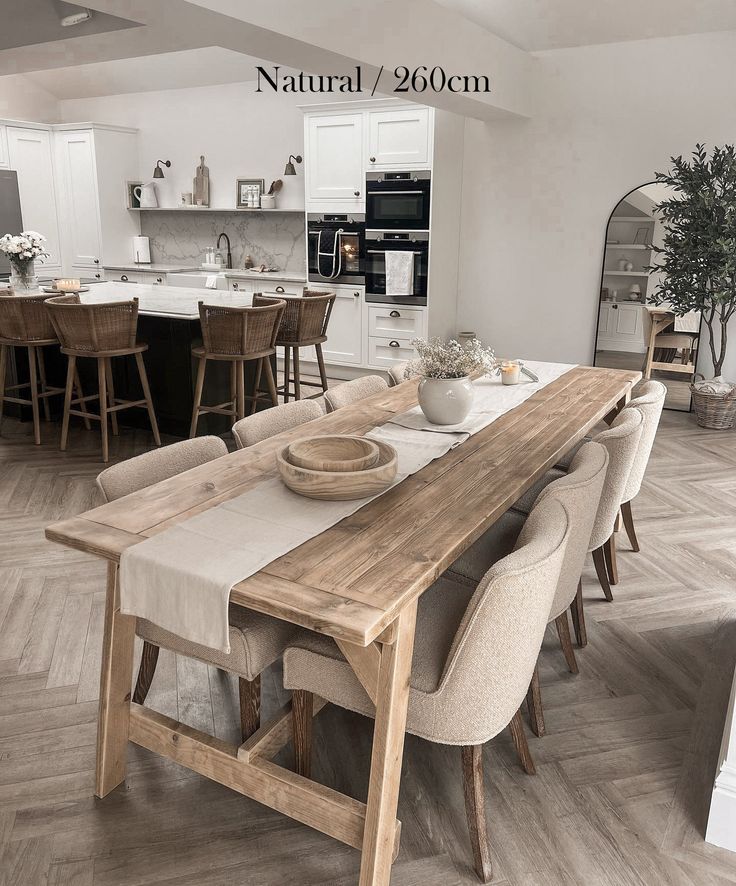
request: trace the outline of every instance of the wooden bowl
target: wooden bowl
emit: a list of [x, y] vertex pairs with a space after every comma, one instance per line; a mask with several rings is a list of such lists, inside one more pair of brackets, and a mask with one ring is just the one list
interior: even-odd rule
[[396, 477], [398, 462], [397, 454], [393, 447], [380, 441], [374, 441], [379, 452], [376, 464], [362, 471], [320, 471], [303, 468], [292, 464], [289, 460], [289, 446], [278, 452], [276, 456], [278, 468], [283, 481], [287, 487], [296, 493], [313, 499], [330, 500], [354, 500], [374, 496], [388, 488]]
[[347, 435], [329, 435], [296, 440], [288, 446], [288, 460], [292, 465], [312, 470], [332, 472], [349, 472], [362, 471], [375, 465], [379, 457], [379, 449], [375, 442], [364, 437]]

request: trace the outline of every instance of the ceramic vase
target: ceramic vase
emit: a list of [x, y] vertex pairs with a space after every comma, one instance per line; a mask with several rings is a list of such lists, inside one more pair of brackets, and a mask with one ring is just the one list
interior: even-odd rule
[[474, 389], [470, 378], [466, 376], [462, 378], [443, 379], [431, 378], [422, 378], [419, 383], [418, 390], [419, 405], [427, 419], [433, 424], [442, 425], [451, 425], [460, 423], [466, 418], [471, 409], [474, 396]]

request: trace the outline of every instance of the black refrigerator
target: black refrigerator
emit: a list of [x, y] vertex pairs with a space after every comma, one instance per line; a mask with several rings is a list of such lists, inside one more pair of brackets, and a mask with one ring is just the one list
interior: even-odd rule
[[[17, 235], [22, 232], [23, 226], [17, 176], [15, 171], [0, 169], [0, 236], [7, 234]], [[6, 254], [0, 251], [0, 280], [7, 280], [10, 273], [10, 264]]]

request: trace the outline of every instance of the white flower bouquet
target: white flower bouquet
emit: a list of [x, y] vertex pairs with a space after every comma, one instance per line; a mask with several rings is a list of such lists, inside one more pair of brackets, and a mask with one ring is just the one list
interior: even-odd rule
[[46, 238], [37, 232], [31, 231], [25, 231], [18, 235], [6, 234], [0, 238], [0, 251], [5, 253], [12, 264], [18, 267], [23, 266], [38, 259], [42, 260], [48, 256], [44, 246]]
[[440, 379], [453, 379], [466, 378], [478, 370], [488, 376], [496, 367], [496, 359], [492, 348], [483, 346], [477, 338], [461, 343], [456, 340], [445, 341], [439, 338], [415, 339], [412, 344], [419, 355], [417, 359], [409, 362], [405, 370], [405, 379], [418, 375], [425, 378]]

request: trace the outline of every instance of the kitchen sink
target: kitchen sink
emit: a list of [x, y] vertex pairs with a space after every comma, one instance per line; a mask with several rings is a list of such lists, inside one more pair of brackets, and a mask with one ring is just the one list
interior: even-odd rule
[[167, 274], [166, 282], [168, 286], [206, 289], [206, 279], [211, 276], [216, 276], [216, 290], [228, 290], [228, 284], [223, 272], [197, 271], [193, 272], [179, 272]]

